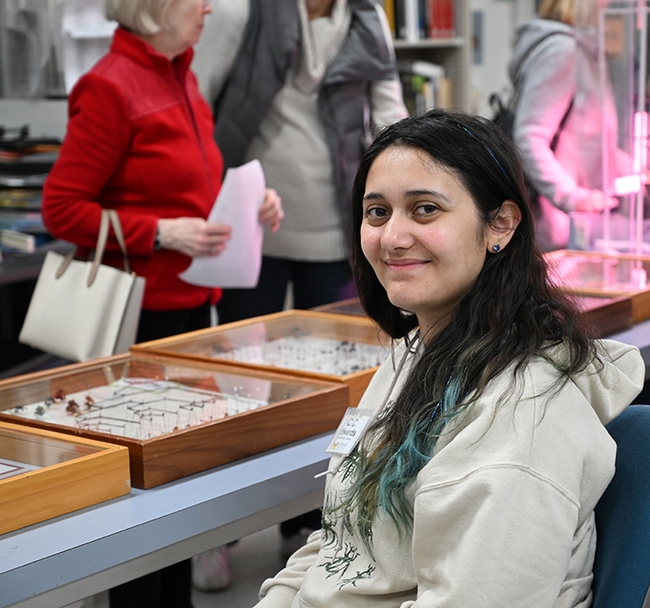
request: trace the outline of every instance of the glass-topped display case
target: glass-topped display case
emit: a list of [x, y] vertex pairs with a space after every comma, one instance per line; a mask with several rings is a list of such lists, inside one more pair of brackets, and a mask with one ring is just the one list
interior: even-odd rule
[[203, 362], [168, 358], [144, 353], [132, 353], [54, 369], [0, 381], [0, 420], [68, 433], [115, 443], [129, 448], [132, 483], [134, 487], [147, 488], [335, 428], [348, 405], [348, 390], [346, 385]]
[[[572, 128], [576, 135], [576, 164], [585, 187], [602, 190], [611, 204], [600, 214], [572, 214], [572, 242], [575, 248], [636, 255], [650, 255], [650, 246], [645, 215], [648, 154], [647, 59], [648, 6], [644, 0], [577, 0], [575, 13], [577, 46], [576, 84], [572, 110]], [[640, 264], [629, 282], [642, 287], [646, 279]]]
[[[648, 197], [648, 28], [649, 8], [646, 0], [577, 0], [575, 7], [576, 55], [576, 86], [571, 108], [575, 153], [574, 164], [582, 185], [592, 190], [601, 190], [608, 204], [601, 213], [570, 212], [570, 251], [554, 252], [550, 256], [556, 281], [570, 292], [595, 297], [630, 296], [634, 298], [648, 289], [648, 266], [650, 262], [650, 225], [647, 219], [650, 201]], [[636, 305], [635, 317], [649, 315]], [[593, 252], [600, 255], [584, 255], [580, 252]]]
[[126, 494], [130, 491], [128, 452], [124, 447], [0, 421], [0, 535], [4, 533]]
[[312, 311], [290, 310], [136, 345], [132, 348], [134, 352], [149, 352], [201, 361], [215, 361], [247, 368], [286, 373], [328, 381], [342, 382], [350, 386], [350, 406], [356, 406], [376, 368], [388, 357], [391, 339], [366, 317]]
[[603, 0], [577, 0], [575, 13], [576, 47], [576, 84], [573, 98], [571, 130], [575, 137], [575, 163], [580, 182], [585, 188], [602, 190], [609, 203], [601, 214], [574, 213], [572, 220], [572, 243], [576, 248], [641, 255], [650, 254], [650, 245], [644, 234], [648, 154], [647, 83], [647, 47], [648, 7], [645, 1], [629, 0], [607, 2]]

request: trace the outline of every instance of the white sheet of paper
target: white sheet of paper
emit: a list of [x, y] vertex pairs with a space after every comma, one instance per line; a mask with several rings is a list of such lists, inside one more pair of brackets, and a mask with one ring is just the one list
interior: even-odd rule
[[265, 190], [265, 180], [262, 167], [258, 160], [253, 160], [239, 167], [227, 170], [221, 189], [207, 221], [228, 224], [232, 230], [231, 237], [222, 253], [218, 256], [196, 257], [188, 268], [178, 276], [187, 283], [209, 287], [250, 288], [257, 285], [261, 265], [263, 230], [257, 219], [259, 209], [264, 200]]

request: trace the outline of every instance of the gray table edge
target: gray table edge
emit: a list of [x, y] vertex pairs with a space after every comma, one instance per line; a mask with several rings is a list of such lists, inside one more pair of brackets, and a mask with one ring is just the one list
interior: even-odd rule
[[333, 433], [327, 433], [144, 491], [134, 489], [128, 495], [0, 536], [0, 606], [47, 608], [65, 605], [220, 545], [255, 532], [321, 505], [325, 477], [313, 477], [326, 470], [329, 458], [324, 452]]

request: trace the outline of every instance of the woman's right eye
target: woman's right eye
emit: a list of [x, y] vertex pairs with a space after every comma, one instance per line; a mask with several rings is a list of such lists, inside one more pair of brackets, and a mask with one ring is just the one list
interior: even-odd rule
[[364, 217], [370, 219], [382, 219], [388, 215], [388, 211], [382, 207], [377, 206], [373, 206], [367, 208], [364, 213]]

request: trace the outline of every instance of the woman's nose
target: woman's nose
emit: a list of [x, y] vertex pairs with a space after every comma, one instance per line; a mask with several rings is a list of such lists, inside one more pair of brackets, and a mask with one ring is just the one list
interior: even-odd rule
[[411, 246], [413, 242], [413, 236], [409, 228], [409, 223], [408, 219], [399, 214], [393, 214], [385, 225], [382, 234], [382, 247], [387, 250], [405, 249]]

